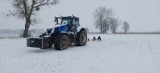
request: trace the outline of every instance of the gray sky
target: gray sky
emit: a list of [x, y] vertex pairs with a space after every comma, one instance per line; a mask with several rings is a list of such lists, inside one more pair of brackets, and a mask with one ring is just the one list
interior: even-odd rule
[[[37, 24], [30, 27], [33, 28], [46, 28], [51, 27], [55, 24], [53, 24], [54, 18], [56, 16], [61, 16], [59, 15], [66, 16], [71, 15], [73, 14], [79, 17], [80, 17], [81, 22], [80, 22], [82, 26], [87, 27], [92, 30], [94, 30], [95, 29], [93, 25], [93, 13], [94, 9], [100, 6], [104, 6], [107, 8], [111, 8], [113, 9], [115, 13], [115, 17], [118, 17], [120, 20], [127, 21], [130, 23], [130, 31], [160, 31], [160, 0], [60, 0], [60, 3], [55, 6], [51, 6], [48, 8], [43, 7], [39, 13], [38, 11], [40, 22]], [[6, 29], [10, 28], [14, 29], [18, 27], [19, 29], [24, 28], [24, 24], [22, 20], [18, 20], [17, 18], [12, 18], [14, 17], [8, 18], [3, 15], [9, 10], [7, 9], [11, 9], [10, 1], [13, 1], [11, 0], [0, 0], [0, 8], [1, 6], [0, 15], [0, 29], [2, 29], [6, 28]], [[121, 25], [118, 30], [121, 31], [122, 31]]]

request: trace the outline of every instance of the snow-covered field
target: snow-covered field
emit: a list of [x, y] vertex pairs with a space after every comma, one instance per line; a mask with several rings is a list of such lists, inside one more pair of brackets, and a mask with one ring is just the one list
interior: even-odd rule
[[61, 51], [54, 50], [54, 48], [50, 49], [47, 49], [43, 50], [38, 48], [34, 48], [26, 47], [26, 39], [0, 39], [0, 73], [160, 73], [160, 35], [148, 35], [150, 34], [136, 35], [133, 34], [129, 35], [109, 35], [93, 34], [88, 36], [91, 37], [100, 35], [102, 37], [102, 41], [88, 42], [86, 46], [80, 47], [78, 47], [72, 46], [65, 50]]

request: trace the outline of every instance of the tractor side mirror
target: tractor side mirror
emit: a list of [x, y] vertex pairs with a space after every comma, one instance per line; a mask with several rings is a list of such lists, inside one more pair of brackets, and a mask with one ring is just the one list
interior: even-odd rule
[[55, 17], [54, 23], [55, 21], [57, 26], [58, 22], [58, 18]]

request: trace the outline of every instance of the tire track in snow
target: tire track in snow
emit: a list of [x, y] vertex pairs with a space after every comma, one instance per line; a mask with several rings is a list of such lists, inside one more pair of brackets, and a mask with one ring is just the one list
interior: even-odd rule
[[[153, 65], [155, 70], [156, 70], [157, 73], [160, 72], [160, 60], [156, 60], [160, 58], [158, 56], [157, 58], [157, 53], [156, 52], [158, 49], [155, 48], [155, 45], [153, 46], [154, 43], [152, 43], [156, 41], [153, 40], [151, 41], [147, 39], [146, 42], [146, 43], [148, 47], [149, 48], [147, 48], [149, 53], [150, 53], [152, 61], [153, 59], [153, 64], [155, 65]], [[155, 49], [156, 51], [154, 51]]]
[[[121, 56], [124, 56], [123, 59], [122, 59], [118, 62], [119, 63], [115, 65], [115, 69], [114, 70], [113, 69], [114, 73], [119, 73], [121, 69], [122, 68], [123, 68], [125, 62], [128, 60], [130, 51], [132, 51], [130, 50], [134, 48], [125, 48], [126, 47], [130, 47], [132, 43], [133, 44], [136, 42], [133, 42], [133, 38], [128, 40], [127, 39], [127, 43], [126, 41], [122, 48], [124, 48], [126, 49], [122, 50], [123, 55]], [[124, 51], [125, 51], [125, 52], [124, 53]]]
[[[151, 73], [149, 72], [155, 73], [157, 72], [152, 71], [154, 70], [150, 71], [150, 68], [155, 68], [152, 66], [153, 62], [151, 58], [151, 56], [147, 48], [148, 48], [147, 44], [148, 45], [146, 41], [146, 37], [145, 40], [143, 37], [139, 37], [142, 38], [137, 40], [138, 42], [137, 43], [137, 47], [135, 47], [135, 53], [132, 54], [136, 55], [137, 53], [137, 58], [135, 55], [135, 57], [138, 61], [134, 63], [137, 63], [137, 67], [136, 72], [140, 73], [144, 73], [148, 72]], [[151, 37], [147, 37], [147, 39], [149, 38]]]
[[[133, 38], [133, 41], [131, 38], [129, 43], [129, 40], [128, 42], [129, 44], [125, 47], [132, 47], [127, 49], [126, 50], [126, 55], [127, 56], [123, 57], [123, 60], [119, 60], [121, 61], [116, 65], [115, 66], [114, 73], [144, 73], [148, 72], [151, 73], [149, 72], [153, 73], [157, 73], [160, 71], [156, 71], [155, 68], [155, 64], [153, 60], [151, 59], [153, 58], [148, 57], [150, 58], [145, 57], [147, 56], [145, 55], [150, 56], [150, 54], [147, 48], [145, 48], [147, 44], [146, 40], [145, 42], [146, 39], [137, 39]], [[128, 71], [126, 70], [125, 69], [125, 68], [129, 70]], [[159, 68], [158, 66], [156, 69]], [[133, 46], [134, 45], [136, 46]], [[145, 62], [146, 61], [148, 62]]]

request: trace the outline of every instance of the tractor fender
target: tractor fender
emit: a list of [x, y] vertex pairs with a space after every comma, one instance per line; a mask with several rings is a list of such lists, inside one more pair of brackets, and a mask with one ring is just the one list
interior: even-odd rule
[[77, 32], [81, 32], [79, 31], [84, 30], [86, 31], [87, 30], [83, 27], [78, 27], [77, 30]]
[[63, 34], [68, 34], [68, 32], [64, 31], [59, 32]]
[[69, 36], [69, 33], [65, 31], [61, 31], [60, 34], [65, 34]]

